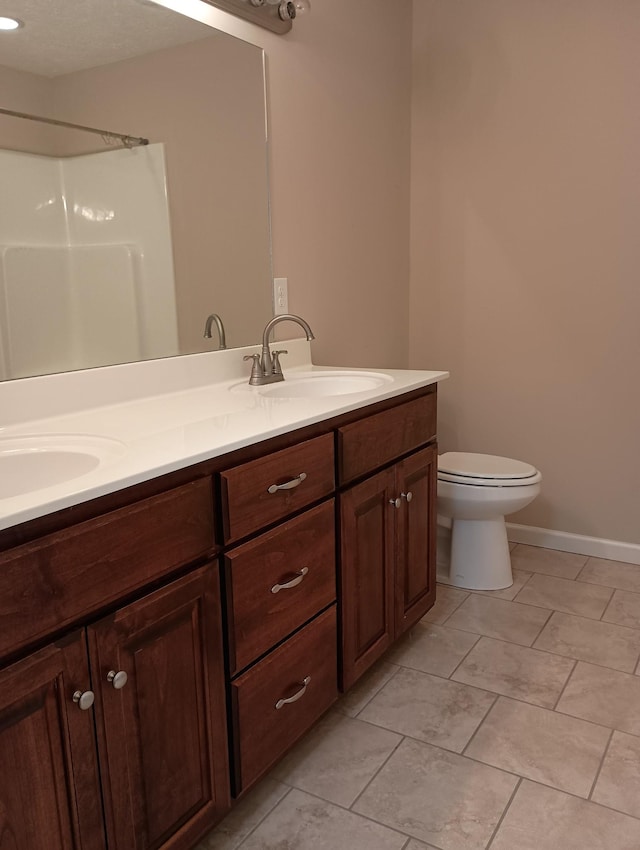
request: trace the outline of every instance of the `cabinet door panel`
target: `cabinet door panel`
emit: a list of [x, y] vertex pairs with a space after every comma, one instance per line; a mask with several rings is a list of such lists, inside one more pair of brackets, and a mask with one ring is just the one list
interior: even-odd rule
[[[398, 463], [396, 467], [396, 490], [405, 495], [396, 514], [397, 527], [396, 600], [395, 637], [399, 636], [424, 615], [435, 602], [436, 582], [435, 568], [436, 560], [436, 518], [437, 450], [434, 445]], [[410, 499], [405, 498], [410, 493]]]
[[340, 572], [342, 607], [341, 611], [342, 631], [342, 690], [349, 688], [389, 646], [393, 637], [393, 609], [394, 515], [397, 509], [390, 504], [393, 493], [394, 475], [392, 470], [385, 470], [340, 495], [341, 541], [341, 557]]
[[[109, 775], [104, 777], [108, 840], [113, 850], [150, 850], [189, 847], [199, 835], [221, 817], [229, 803], [219, 592], [213, 568], [203, 568], [125, 608], [89, 629], [92, 670], [101, 683], [101, 696], [97, 710], [99, 748]], [[110, 671], [125, 671], [129, 681], [119, 690], [106, 681]]]
[[90, 678], [83, 635], [75, 632], [62, 646], [50, 646], [0, 672], [0, 849], [5, 850], [104, 850], [105, 844], [93, 726], [93, 710], [81, 711], [72, 699], [75, 690], [88, 690]]

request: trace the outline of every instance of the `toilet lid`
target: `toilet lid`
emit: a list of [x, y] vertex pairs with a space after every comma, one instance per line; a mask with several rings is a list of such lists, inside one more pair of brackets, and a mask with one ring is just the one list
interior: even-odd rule
[[536, 469], [530, 464], [504, 457], [473, 453], [449, 452], [440, 456], [438, 460], [438, 471], [448, 476], [457, 476], [474, 479], [505, 480], [517, 480], [530, 478], [538, 474]]

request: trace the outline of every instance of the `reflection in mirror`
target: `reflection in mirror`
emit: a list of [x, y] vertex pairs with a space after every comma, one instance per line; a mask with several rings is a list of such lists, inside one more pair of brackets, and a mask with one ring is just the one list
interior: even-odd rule
[[[123, 147], [109, 138], [0, 114], [0, 377], [5, 379], [216, 349], [222, 339], [229, 348], [256, 342], [272, 313], [263, 54], [260, 49], [161, 7], [134, 0], [24, 0], [19, 10], [25, 26], [13, 33], [0, 33], [0, 107], [148, 139], [149, 146]], [[207, 318], [215, 313], [224, 331], [205, 334]], [[0, 15], [9, 13], [8, 0], [0, 0]]]

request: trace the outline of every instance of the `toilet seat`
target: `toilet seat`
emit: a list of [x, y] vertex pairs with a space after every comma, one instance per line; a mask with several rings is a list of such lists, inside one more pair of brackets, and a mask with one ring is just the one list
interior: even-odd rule
[[487, 487], [519, 487], [531, 485], [538, 483], [542, 477], [540, 472], [530, 464], [504, 457], [483, 454], [456, 452], [448, 452], [438, 457], [438, 480], [464, 485]]

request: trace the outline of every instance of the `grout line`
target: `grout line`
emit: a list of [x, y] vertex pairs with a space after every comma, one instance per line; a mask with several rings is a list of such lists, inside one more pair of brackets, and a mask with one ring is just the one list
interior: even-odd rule
[[292, 790], [294, 790], [293, 786], [289, 786], [289, 787], [285, 794], [278, 800], [276, 804], [269, 809], [265, 814], [243, 838], [239, 844], [235, 844], [230, 850], [240, 850], [245, 843], [262, 824], [287, 797], [288, 797]]
[[[558, 706], [561, 699], [564, 694], [567, 687], [575, 671], [578, 664], [578, 660], [576, 660], [560, 692], [553, 706], [552, 711], [558, 711]], [[561, 712], [557, 712], [560, 713], [565, 713]]]
[[400, 733], [395, 733], [401, 735], [400, 740], [399, 740], [391, 751], [358, 794], [347, 808], [350, 812], [353, 808], [389, 761], [395, 754], [398, 749], [406, 738]]
[[[467, 591], [463, 591], [466, 595], [449, 613], [444, 619], [441, 623], [436, 623], [436, 625], [444, 625], [450, 618], [467, 600], [471, 594]], [[447, 587], [451, 587], [453, 586], [447, 585], [442, 585]], [[437, 599], [437, 590], [436, 592], [436, 601]], [[456, 588], [454, 589], [460, 590], [460, 588]]]
[[609, 736], [608, 740], [595, 776], [590, 789], [587, 799], [592, 801], [592, 796], [594, 791], [605, 761], [607, 755], [609, 750], [615, 730], [612, 729]]
[[[453, 675], [457, 672], [460, 667], [483, 638], [485, 636], [478, 635], [476, 640], [473, 644], [456, 665], [447, 678], [447, 680], [456, 681], [452, 679]], [[464, 632], [467, 634], [474, 634], [472, 633]], [[460, 684], [466, 684], [464, 683], [457, 683]]]
[[486, 846], [486, 850], [489, 850], [503, 822], [522, 783], [523, 779], [520, 778], [515, 787], [506, 805]]
[[616, 587], [611, 589], [611, 594], [603, 611], [599, 619], [602, 622], [605, 615], [609, 607], [610, 606], [616, 591]]
[[351, 719], [359, 718], [359, 716], [375, 697], [382, 692], [391, 681], [395, 678], [402, 667], [402, 665], [395, 664], [394, 662], [385, 662], [391, 664], [397, 668], [392, 673], [371, 695], [363, 705], [359, 709], [355, 715], [344, 715], [353, 718]]
[[462, 756], [464, 756], [467, 750], [475, 738], [481, 727], [482, 727], [495, 706], [500, 696], [496, 694], [494, 699], [491, 705], [481, 720], [471, 736], [459, 754]]

